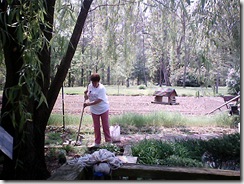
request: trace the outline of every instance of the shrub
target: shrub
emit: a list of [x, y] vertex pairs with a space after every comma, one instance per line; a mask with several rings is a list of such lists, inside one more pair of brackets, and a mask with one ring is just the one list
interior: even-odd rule
[[237, 95], [238, 93], [239, 91], [240, 93], [240, 71], [238, 70], [234, 70], [236, 69], [233, 68], [229, 69], [229, 71], [228, 76], [226, 80], [226, 84], [228, 88], [228, 93], [233, 95]]
[[170, 166], [195, 167], [203, 167], [203, 164], [205, 164], [205, 160], [203, 160], [203, 155], [207, 152], [211, 158], [211, 162], [215, 165], [214, 168], [222, 168], [222, 163], [234, 162], [234, 168], [240, 164], [240, 136], [239, 132], [234, 134], [224, 135], [219, 138], [215, 138], [208, 140], [197, 139], [177, 140], [173, 142], [165, 142], [158, 140], [147, 140], [145, 139], [137, 143], [132, 146], [132, 150], [133, 156], [138, 156], [138, 162], [142, 164], [154, 164]]
[[160, 164], [161, 165], [163, 165], [171, 167], [177, 167], [175, 166], [180, 167], [203, 167], [203, 164], [199, 161], [194, 159], [181, 157], [174, 155], [173, 155], [168, 158], [165, 158], [167, 159], [161, 161]]
[[240, 158], [240, 134], [238, 133], [234, 133], [236, 134], [224, 135], [220, 138], [214, 138], [209, 140], [205, 146], [206, 151], [207, 151], [212, 154], [213, 157], [217, 159], [223, 161], [230, 160], [239, 160]]
[[[186, 76], [185, 81], [185, 86], [194, 87], [199, 87], [200, 85], [199, 81], [198, 80], [198, 76], [195, 70], [196, 69], [191, 68], [187, 68]], [[177, 86], [183, 86], [184, 69], [184, 67], [182, 67], [174, 71], [174, 73], [171, 77], [171, 79], [172, 85]]]
[[51, 132], [50, 134], [49, 132], [46, 136], [48, 137], [45, 139], [45, 144], [49, 145], [52, 144], [58, 144], [56, 145], [61, 144], [62, 144], [63, 141], [62, 140], [60, 134], [61, 136], [61, 133]]
[[139, 159], [139, 163], [144, 164], [159, 164], [160, 160], [164, 159], [168, 157], [173, 154], [173, 150], [171, 146], [168, 143], [160, 141], [161, 140], [149, 140], [145, 139], [137, 143], [132, 146], [132, 152], [133, 156], [137, 156]]
[[144, 85], [140, 85], [139, 88], [140, 89], [144, 90], [145, 88], [146, 90], [146, 86]]

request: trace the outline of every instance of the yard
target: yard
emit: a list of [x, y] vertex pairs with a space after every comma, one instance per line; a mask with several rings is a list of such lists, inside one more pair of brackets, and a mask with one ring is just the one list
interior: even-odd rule
[[[161, 111], [166, 112], [176, 112], [188, 116], [199, 117], [210, 116], [219, 112], [230, 111], [224, 105], [221, 110], [217, 110], [210, 115], [206, 115], [216, 108], [224, 103], [223, 97], [184, 97], [180, 96], [176, 98], [178, 105], [170, 105], [156, 104], [151, 102], [155, 100], [153, 96], [135, 95], [137, 96], [116, 96], [110, 95], [108, 97], [110, 104], [110, 115], [111, 117], [128, 113], [149, 114], [153, 112], [157, 112]], [[230, 134], [238, 132], [238, 129], [231, 127], [225, 127], [205, 126], [201, 127], [195, 126], [190, 127], [173, 127], [169, 128], [163, 127], [158, 127], [157, 131], [148, 133], [149, 130], [140, 131], [136, 130], [121, 130], [121, 136], [120, 138], [121, 142], [115, 144], [122, 146], [145, 139], [151, 139], [168, 140], [178, 138], [185, 138], [208, 139], [220, 136], [226, 134]], [[71, 95], [64, 95], [64, 110], [65, 116], [71, 115], [75, 115], [80, 116], [82, 109], [82, 105], [84, 101], [83, 96], [75, 94]], [[89, 126], [82, 124], [81, 131], [84, 136], [85, 147], [89, 144], [93, 143], [92, 121]], [[60, 95], [57, 100], [52, 113], [62, 115], [62, 96]], [[53, 171], [61, 166], [56, 162], [58, 161], [48, 162], [48, 167]], [[89, 108], [86, 108], [84, 112], [84, 116], [90, 116]], [[71, 127], [77, 131], [79, 124], [78, 124], [67, 127]], [[88, 128], [92, 131], [87, 134], [83, 130]], [[73, 154], [68, 158], [72, 158]]]

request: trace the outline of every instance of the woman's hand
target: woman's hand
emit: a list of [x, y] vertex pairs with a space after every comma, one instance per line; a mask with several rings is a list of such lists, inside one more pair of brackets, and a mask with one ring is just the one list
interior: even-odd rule
[[95, 105], [101, 102], [103, 100], [100, 99], [95, 100], [97, 101], [88, 102], [84, 102], [84, 106], [83, 104], [84, 108], [88, 106]]
[[89, 102], [88, 102], [86, 102], [83, 104], [84, 108], [91, 105], [90, 104]]

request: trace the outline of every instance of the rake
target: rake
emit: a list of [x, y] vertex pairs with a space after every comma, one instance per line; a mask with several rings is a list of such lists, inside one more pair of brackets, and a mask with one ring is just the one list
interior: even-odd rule
[[[80, 122], [77, 135], [76, 141], [75, 145], [80, 145], [78, 144], [77, 143], [80, 136], [80, 130], [82, 122], [84, 111], [85, 108], [84, 105], [83, 106], [81, 114]], [[84, 102], [83, 104], [85, 103], [85, 99]]]
[[[82, 122], [84, 112], [85, 106], [84, 108], [84, 104], [86, 100], [87, 99], [84, 99], [83, 106], [81, 114], [80, 122], [79, 126], [76, 140], [75, 145], [80, 145], [78, 144], [77, 144], [80, 134], [80, 130]], [[87, 88], [88, 90], [88, 86], [87, 84]]]

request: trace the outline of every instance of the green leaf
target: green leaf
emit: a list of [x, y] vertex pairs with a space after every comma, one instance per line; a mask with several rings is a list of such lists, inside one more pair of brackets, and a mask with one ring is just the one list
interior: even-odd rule
[[21, 24], [20, 24], [17, 29], [17, 38], [19, 42], [19, 43], [23, 43], [23, 32]]

